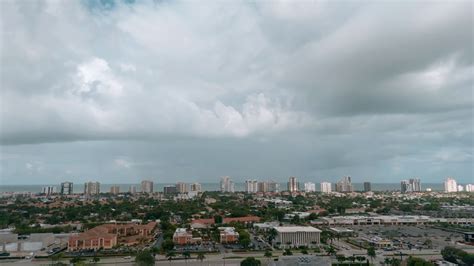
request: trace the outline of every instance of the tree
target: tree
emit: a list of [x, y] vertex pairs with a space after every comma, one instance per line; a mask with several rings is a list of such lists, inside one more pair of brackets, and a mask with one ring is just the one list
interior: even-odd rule
[[466, 255], [462, 257], [462, 260], [465, 264], [470, 265], [474, 265], [474, 254], [466, 254]]
[[96, 256], [94, 256], [92, 260], [93, 260], [94, 264], [97, 264], [100, 260], [100, 258]]
[[300, 219], [299, 215], [294, 215], [292, 219], [292, 223], [297, 225], [300, 224]]
[[199, 253], [196, 258], [201, 261], [201, 264], [205, 258], [205, 257], [204, 253]]
[[346, 259], [350, 260], [352, 263], [354, 263], [356, 259], [354, 255], [354, 254]]
[[167, 256], [168, 260], [172, 260], [176, 255], [177, 254], [173, 251], [170, 251], [166, 253], [166, 258]]
[[271, 228], [268, 232], [268, 241], [271, 243], [276, 237], [278, 233], [276, 230], [277, 229]]
[[328, 255], [335, 255], [336, 253], [336, 252], [335, 248], [331, 245], [326, 249]]
[[441, 254], [444, 260], [454, 263], [458, 263], [458, 259], [461, 259], [467, 253], [462, 250], [456, 248], [454, 247], [448, 246], [441, 250]]
[[52, 264], [57, 264], [59, 260], [63, 257], [63, 254], [62, 253], [58, 253], [56, 254], [55, 254], [51, 256]]
[[142, 251], [141, 251], [136, 255], [135, 260], [136, 264], [140, 266], [144, 266], [153, 265], [155, 264], [155, 260], [150, 251], [146, 250]]
[[357, 260], [359, 261], [359, 264], [363, 264], [362, 263], [365, 259], [365, 257], [363, 256], [357, 256], [356, 259]]
[[150, 251], [152, 254], [154, 258], [159, 252], [159, 248], [158, 248], [155, 246], [153, 246], [150, 250]]
[[242, 246], [246, 249], [250, 244], [251, 242], [249, 233], [245, 230], [243, 229], [238, 231], [239, 235], [239, 241]]
[[83, 258], [79, 256], [77, 256], [73, 257], [71, 260], [70, 258], [70, 263], [74, 265], [83, 264], [81, 263], [85, 260]]
[[421, 258], [417, 258], [413, 257], [410, 256], [407, 261], [407, 266], [434, 266], [434, 264], [425, 260]]
[[253, 257], [247, 257], [247, 258], [242, 261], [241, 261], [240, 265], [243, 266], [260, 266], [261, 264], [261, 262]]
[[401, 261], [399, 259], [393, 258], [391, 260], [391, 264], [389, 265], [394, 266], [399, 266], [401, 265]]
[[290, 249], [286, 249], [283, 253], [284, 256], [289, 256], [293, 255], [292, 251]]
[[165, 252], [173, 249], [174, 245], [173, 241], [170, 239], [165, 239], [162, 244], [161, 247], [164, 252], [165, 250]]
[[367, 250], [367, 254], [371, 259], [372, 261], [376, 256], [375, 248], [372, 246], [370, 246]]
[[336, 255], [336, 258], [339, 263], [341, 263], [345, 261], [346, 259], [347, 258], [343, 255]]
[[185, 259], [186, 264], [187, 264], [187, 260], [191, 257], [191, 253], [189, 251], [185, 251], [184, 253], [183, 251], [183, 255]]
[[312, 213], [306, 218], [309, 220], [314, 220], [318, 218], [318, 215], [316, 213]]
[[270, 250], [266, 250], [264, 254], [264, 255], [267, 259], [267, 264], [268, 264], [270, 259], [272, 256], [272, 252]]
[[214, 215], [214, 220], [216, 224], [221, 224], [223, 223], [223, 219], [222, 216], [218, 215], [217, 215], [215, 217]]

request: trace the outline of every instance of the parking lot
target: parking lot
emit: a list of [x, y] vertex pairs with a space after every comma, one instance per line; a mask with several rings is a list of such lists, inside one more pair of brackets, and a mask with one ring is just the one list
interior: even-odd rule
[[392, 240], [395, 248], [404, 249], [441, 249], [448, 245], [454, 245], [458, 241], [462, 241], [463, 239], [462, 235], [458, 233], [444, 231], [440, 229], [422, 225], [414, 226], [392, 226], [374, 225], [369, 227], [365, 226], [353, 226], [352, 229], [361, 237], [365, 237], [369, 238], [374, 236], [378, 236], [384, 238]]

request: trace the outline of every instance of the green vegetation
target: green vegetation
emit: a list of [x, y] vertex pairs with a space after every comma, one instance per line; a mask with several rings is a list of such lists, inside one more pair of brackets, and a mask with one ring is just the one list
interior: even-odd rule
[[376, 256], [376, 252], [374, 247], [372, 246], [370, 246], [367, 250], [367, 254], [371, 259], [372, 261]]
[[445, 260], [454, 263], [469, 265], [474, 265], [474, 254], [470, 254], [464, 251], [454, 247], [449, 247], [449, 246], [444, 248], [441, 252], [441, 254]]
[[241, 261], [240, 265], [243, 266], [260, 266], [261, 264], [261, 262], [255, 258], [253, 257], [247, 257], [247, 258], [242, 261]]
[[434, 264], [425, 260], [421, 258], [413, 257], [409, 257], [407, 261], [407, 266], [434, 266]]
[[153, 265], [155, 264], [155, 260], [150, 251], [144, 250], [145, 251], [141, 251], [136, 255], [135, 260], [136, 264], [139, 266], [146, 266]]
[[289, 256], [293, 255], [292, 251], [290, 249], [287, 249], [283, 252], [283, 256]]
[[248, 248], [251, 242], [249, 233], [244, 229], [237, 229], [237, 231], [239, 234], [239, 243], [246, 249]]

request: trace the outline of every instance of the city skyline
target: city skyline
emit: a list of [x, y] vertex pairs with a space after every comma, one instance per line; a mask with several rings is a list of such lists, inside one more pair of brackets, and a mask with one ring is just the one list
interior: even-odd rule
[[[243, 177], [238, 178], [228, 175], [206, 179], [203, 181], [193, 178], [186, 178], [182, 179], [170, 178], [165, 180], [158, 178], [132, 178], [125, 182], [104, 182], [97, 178], [68, 178], [58, 179], [58, 186], [65, 182], [70, 182], [76, 184], [81, 184], [91, 182], [91, 181], [98, 182], [109, 185], [124, 185], [128, 184], [133, 185], [139, 185], [144, 181], [150, 181], [156, 184], [166, 184], [173, 185], [179, 183], [185, 183], [189, 185], [194, 183], [201, 184], [219, 184], [222, 177], [230, 177], [232, 181], [241, 184], [246, 184], [246, 182], [250, 180], [258, 183], [265, 182], [274, 182], [285, 187], [286, 188], [288, 184], [288, 178], [292, 176], [278, 178], [268, 177], [259, 177], [255, 178]], [[418, 176], [416, 177], [406, 178], [406, 177], [388, 182], [381, 182], [385, 180], [380, 180], [372, 178], [357, 178], [351, 183], [360, 184], [368, 183], [383, 184], [400, 184], [400, 182], [407, 181], [411, 179], [420, 179], [422, 184], [443, 184], [447, 178], [453, 178], [453, 176], [446, 176], [438, 180], [426, 182]], [[329, 182], [330, 184], [335, 185], [346, 176], [339, 176], [341, 177], [326, 178], [296, 177], [298, 180], [298, 187], [304, 191], [304, 183], [308, 182], [318, 184]], [[0, 185], [13, 186], [44, 185], [54, 185], [55, 183], [48, 182], [23, 184], [21, 183], [9, 183], [7, 182]], [[472, 183], [472, 180], [460, 181], [460, 178], [454, 177], [458, 182], [460, 184], [468, 184]], [[355, 178], [351, 176], [351, 180]]]
[[[241, 189], [235, 189], [235, 183], [230, 176], [223, 176], [220, 181], [214, 189], [206, 189], [203, 191], [238, 192], [243, 192], [252, 194], [257, 193], [268, 193], [291, 192], [289, 193], [314, 192], [331, 193], [333, 184], [329, 182], [323, 181], [319, 183], [319, 190], [316, 189], [316, 183], [310, 182], [305, 182], [301, 185], [297, 177], [289, 177], [287, 184], [287, 190], [279, 188], [283, 183], [278, 183], [272, 180], [264, 180], [248, 179], [243, 183]], [[140, 192], [147, 193], [159, 192], [160, 188], [157, 191], [153, 188], [162, 186], [164, 194], [186, 194], [189, 192], [194, 195], [202, 191], [202, 184], [197, 182], [186, 183], [178, 180], [173, 186], [168, 183], [155, 183], [150, 180], [143, 180], [141, 183], [141, 188]], [[372, 192], [372, 182], [352, 183], [351, 177], [347, 176], [342, 178], [334, 184], [335, 192], [339, 193], [366, 192]], [[411, 193], [432, 192], [433, 188], [429, 186], [422, 190], [422, 181], [418, 178], [413, 178], [408, 180], [401, 180], [400, 186], [400, 190], [386, 187], [375, 191], [399, 191], [404, 194]], [[98, 194], [103, 185], [113, 194], [119, 194], [121, 185], [129, 185], [128, 192], [133, 193], [137, 192], [135, 184], [100, 184], [100, 182], [85, 182], [84, 194]], [[443, 183], [445, 193], [458, 192], [473, 192], [474, 185], [470, 183], [464, 186], [460, 184], [452, 177], [447, 177]], [[55, 185], [42, 186], [42, 194], [57, 194], [70, 195], [73, 191], [73, 182], [67, 181], [61, 183], [59, 192]], [[97, 192], [91, 193], [87, 188], [93, 183]], [[361, 185], [359, 189], [355, 189], [354, 184]], [[384, 183], [388, 185], [396, 185], [392, 183]], [[9, 191], [12, 192], [23, 192], [21, 191]]]
[[473, 26], [472, 4], [468, 1], [399, 3], [395, 2], [282, 2], [274, 1], [210, 2], [201, 5], [178, 1], [44, 1], [37, 2], [5, 0], [0, 2], [2, 13], [1, 52], [0, 165], [0, 185], [58, 184], [68, 179], [78, 183], [94, 180], [104, 183], [137, 183], [152, 176], [158, 182], [184, 181], [211, 182], [227, 174], [238, 182], [255, 176], [284, 182], [291, 175], [310, 182], [336, 181], [345, 175], [361, 181], [395, 183], [414, 177], [420, 177], [424, 183], [441, 183], [450, 175], [460, 183], [469, 183], [474, 178], [473, 137]]

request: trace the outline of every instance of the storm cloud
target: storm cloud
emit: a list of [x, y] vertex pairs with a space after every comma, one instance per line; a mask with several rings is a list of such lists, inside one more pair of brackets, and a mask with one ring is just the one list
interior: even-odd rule
[[1, 43], [0, 182], [5, 184], [58, 182], [68, 179], [79, 182], [96, 179], [106, 183], [126, 183], [152, 177], [156, 182], [187, 181], [215, 181], [220, 175], [229, 175], [240, 181], [247, 177], [284, 180], [291, 174], [311, 181], [334, 180], [343, 175], [352, 175], [355, 181], [395, 182], [418, 175], [424, 182], [439, 182], [447, 176], [453, 176], [462, 182], [473, 181], [474, 104], [473, 85], [473, 7], [471, 1], [400, 3], [380, 2], [276, 1], [224, 1], [220, 2], [158, 1], [1, 1]]

